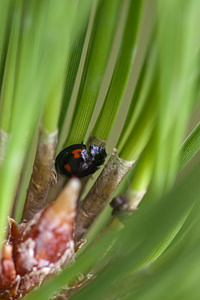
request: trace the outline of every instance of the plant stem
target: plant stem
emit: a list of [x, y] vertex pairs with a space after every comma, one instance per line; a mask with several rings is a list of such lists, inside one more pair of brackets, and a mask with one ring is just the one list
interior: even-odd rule
[[33, 216], [47, 204], [46, 201], [53, 175], [53, 167], [57, 137], [58, 131], [51, 133], [47, 132], [43, 127], [40, 130], [40, 134], [37, 151], [34, 164], [33, 171], [30, 182], [27, 194], [25, 206], [24, 208], [23, 217], [26, 221], [30, 220]]
[[82, 202], [77, 213], [75, 232], [75, 242], [79, 241], [86, 232], [97, 216], [102, 210], [112, 194], [121, 181], [124, 177], [129, 171], [133, 165], [135, 161], [127, 161], [123, 160], [117, 156], [116, 150], [114, 150], [106, 166], [101, 174], [91, 189], [86, 197]]

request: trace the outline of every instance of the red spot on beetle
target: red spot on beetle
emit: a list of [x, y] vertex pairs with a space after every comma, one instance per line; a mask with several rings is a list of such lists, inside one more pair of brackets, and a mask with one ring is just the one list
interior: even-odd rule
[[71, 166], [69, 164], [65, 164], [64, 167], [69, 173], [71, 170]]
[[82, 151], [82, 149], [76, 149], [72, 151], [72, 155], [73, 154], [75, 159], [80, 158], [80, 154]]

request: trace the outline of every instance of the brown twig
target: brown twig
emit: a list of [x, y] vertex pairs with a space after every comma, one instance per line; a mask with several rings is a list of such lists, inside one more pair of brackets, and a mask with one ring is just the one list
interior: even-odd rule
[[[57, 179], [56, 184], [51, 183], [53, 184], [50, 187], [48, 195], [46, 201], [48, 204], [52, 202], [55, 198], [56, 199], [62, 190], [64, 186], [67, 182], [68, 181], [66, 177], [61, 175], [58, 173], [57, 172], [56, 175]], [[54, 171], [56, 172], [56, 170]]]
[[44, 128], [41, 128], [39, 138], [38, 145], [31, 178], [27, 193], [25, 205], [23, 213], [23, 220], [27, 221], [31, 219], [38, 211], [45, 207], [46, 203], [47, 196], [49, 191], [50, 185], [53, 179], [53, 169], [55, 153], [55, 149], [57, 140], [57, 136], [58, 132], [56, 131], [52, 133], [47, 132]]
[[122, 180], [132, 167], [135, 161], [126, 161], [122, 159], [117, 156], [117, 152], [118, 151], [114, 150], [108, 162], [103, 171], [96, 181], [86, 197], [82, 202], [78, 210], [77, 215], [75, 229], [75, 241], [78, 242], [83, 236], [86, 232], [97, 216], [102, 210], [113, 192]]

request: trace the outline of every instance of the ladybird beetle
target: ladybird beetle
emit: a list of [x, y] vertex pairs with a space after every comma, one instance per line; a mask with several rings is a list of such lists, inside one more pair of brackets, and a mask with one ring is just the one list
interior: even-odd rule
[[87, 150], [86, 145], [82, 144], [75, 144], [68, 147], [62, 150], [56, 158], [55, 163], [56, 168], [58, 172], [70, 178], [73, 177], [77, 177], [79, 178], [87, 176], [93, 173], [97, 170], [99, 166], [103, 164], [107, 155], [105, 149], [102, 147], [94, 144], [89, 146], [89, 150]]

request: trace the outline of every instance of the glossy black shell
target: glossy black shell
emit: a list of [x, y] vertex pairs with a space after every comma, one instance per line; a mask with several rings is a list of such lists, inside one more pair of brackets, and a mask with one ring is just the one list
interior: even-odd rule
[[56, 170], [60, 173], [70, 178], [71, 177], [77, 177], [79, 178], [87, 176], [93, 173], [97, 170], [99, 166], [103, 164], [107, 155], [105, 149], [102, 147], [94, 144], [90, 146], [88, 151], [85, 144], [74, 144], [62, 150], [56, 158], [55, 162]]

